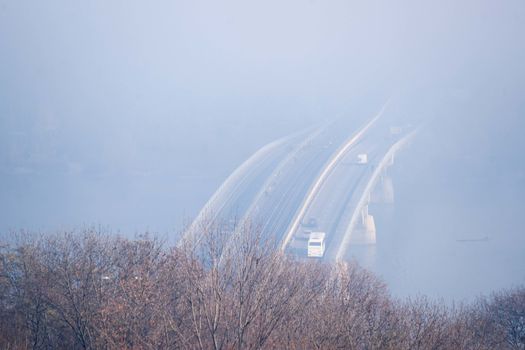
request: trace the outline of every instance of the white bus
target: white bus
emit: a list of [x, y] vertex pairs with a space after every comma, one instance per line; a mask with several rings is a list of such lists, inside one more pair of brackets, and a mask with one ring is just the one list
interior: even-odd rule
[[325, 233], [323, 232], [312, 232], [310, 235], [308, 242], [308, 249], [307, 253], [308, 257], [323, 257], [325, 250]]

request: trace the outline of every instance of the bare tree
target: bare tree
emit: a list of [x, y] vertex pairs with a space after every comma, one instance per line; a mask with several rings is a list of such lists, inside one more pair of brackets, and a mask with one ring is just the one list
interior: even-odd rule
[[405, 336], [402, 343], [404, 349], [443, 349], [447, 348], [448, 335], [449, 315], [447, 308], [441, 303], [433, 302], [424, 297], [420, 297], [416, 299], [409, 299], [399, 305], [399, 313], [401, 317], [402, 327]]
[[7, 349], [332, 349], [524, 349], [525, 293], [523, 287], [480, 298], [471, 304], [448, 307], [442, 302], [434, 302], [422, 297], [400, 301], [391, 298], [384, 283], [354, 262], [334, 265], [293, 258], [276, 249], [275, 242], [262, 236], [256, 226], [248, 222], [236, 227], [213, 222], [204, 226], [179, 247], [168, 248], [157, 238], [146, 235], [132, 240], [105, 235], [95, 229], [40, 237], [26, 234], [17, 246], [0, 245], [0, 347]]
[[496, 293], [488, 298], [480, 298], [476, 304], [475, 314], [477, 321], [473, 328], [477, 331], [477, 335], [489, 346], [501, 348], [516, 349], [525, 349], [525, 288], [521, 287]]

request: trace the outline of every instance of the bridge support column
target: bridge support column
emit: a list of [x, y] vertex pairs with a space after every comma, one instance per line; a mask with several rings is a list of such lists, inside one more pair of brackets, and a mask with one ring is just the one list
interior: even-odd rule
[[394, 192], [393, 183], [391, 177], [385, 174], [380, 176], [380, 180], [375, 187], [371, 194], [370, 198], [372, 203], [383, 204], [394, 204]]
[[363, 207], [361, 214], [361, 221], [359, 225], [355, 229], [351, 237], [350, 242], [352, 244], [376, 244], [376, 229], [375, 224], [374, 217], [368, 213], [368, 205]]

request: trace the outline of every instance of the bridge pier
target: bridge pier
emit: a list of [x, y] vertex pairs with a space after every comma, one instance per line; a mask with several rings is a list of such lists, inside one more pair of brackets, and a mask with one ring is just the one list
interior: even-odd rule
[[394, 199], [394, 193], [392, 181], [386, 174], [386, 169], [394, 164], [394, 155], [409, 142], [417, 130], [414, 130], [393, 144], [378, 164], [372, 167], [372, 175], [365, 188], [362, 195], [359, 199], [353, 212], [341, 244], [338, 249], [336, 256], [336, 261], [341, 261], [344, 259], [350, 244], [372, 244], [376, 243], [376, 231], [375, 222], [373, 216], [368, 214], [368, 206], [370, 202], [379, 203], [393, 203]]
[[376, 185], [370, 196], [370, 202], [378, 204], [394, 204], [394, 191], [392, 179], [391, 177], [383, 173], [380, 177], [380, 181]]
[[369, 214], [368, 209], [368, 205], [365, 205], [361, 211], [361, 218], [360, 222], [355, 229], [352, 234], [350, 240], [350, 244], [364, 244], [364, 245], [376, 243], [376, 232], [375, 221], [373, 216]]

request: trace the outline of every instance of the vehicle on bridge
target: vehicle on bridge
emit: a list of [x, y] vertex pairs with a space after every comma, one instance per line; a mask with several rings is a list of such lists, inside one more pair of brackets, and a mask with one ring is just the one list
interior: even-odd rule
[[403, 129], [402, 127], [398, 126], [391, 126], [390, 129], [390, 135], [394, 136], [396, 135], [400, 135], [402, 133]]
[[361, 153], [363, 154], [358, 154], [357, 159], [358, 157], [357, 162], [359, 164], [367, 164], [368, 162], [368, 157], [366, 153]]
[[326, 234], [323, 232], [312, 232], [309, 237], [308, 244], [307, 253], [308, 257], [323, 257], [325, 250], [325, 238]]
[[306, 228], [313, 228], [317, 227], [317, 222], [316, 218], [311, 217], [308, 221], [302, 223], [302, 226]]

